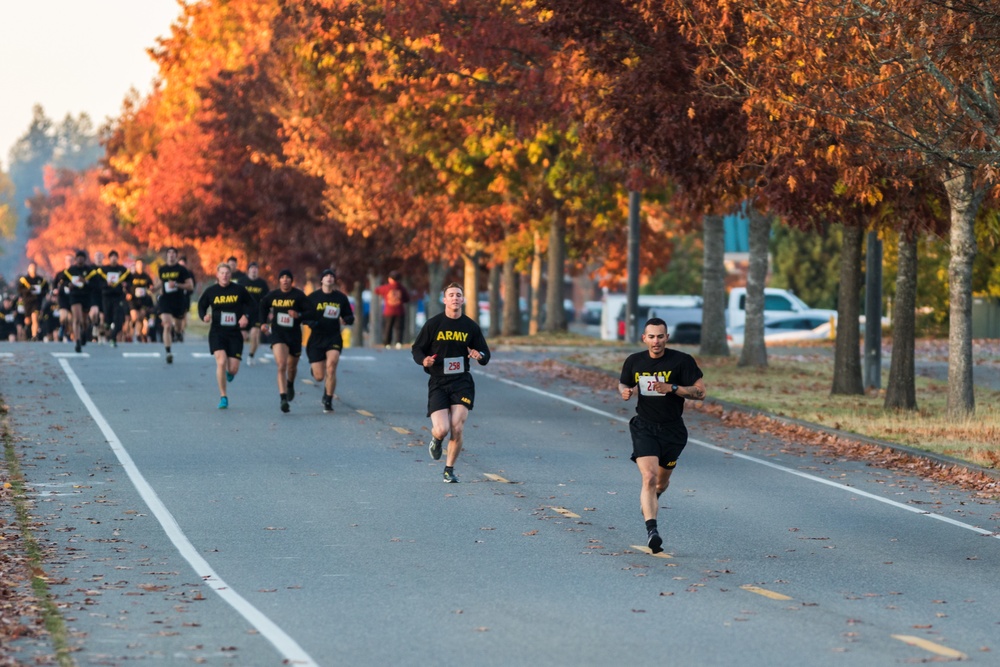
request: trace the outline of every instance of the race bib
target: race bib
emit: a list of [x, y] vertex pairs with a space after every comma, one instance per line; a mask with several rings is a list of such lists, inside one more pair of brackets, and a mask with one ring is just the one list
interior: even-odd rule
[[135, 296], [140, 297], [145, 297], [146, 295], [146, 288], [142, 287], [136, 287], [135, 290]]
[[276, 314], [276, 322], [278, 326], [287, 327], [293, 327], [293, 320], [292, 316], [287, 313], [280, 312]]
[[31, 292], [36, 295], [40, 294], [41, 292], [41, 285], [39, 284], [33, 284], [31, 288]]
[[109, 285], [114, 286], [116, 285], [118, 281], [120, 276], [120, 272], [111, 272], [107, 274], [107, 281]]
[[640, 394], [650, 396], [663, 396], [665, 395], [655, 390], [655, 384], [659, 382], [666, 382], [665, 378], [661, 375], [652, 375], [650, 376], [640, 376], [638, 384], [640, 392]]
[[236, 313], [230, 312], [221, 312], [220, 324], [224, 326], [234, 326], [237, 324], [237, 320]]
[[177, 287], [175, 281], [167, 281], [164, 285], [164, 293], [173, 293], [177, 291]]
[[72, 285], [78, 288], [83, 288], [84, 282], [82, 276], [78, 275], [73, 275], [71, 279]]
[[340, 309], [339, 305], [327, 305], [324, 310], [324, 318], [329, 319], [339, 319], [340, 315]]
[[464, 372], [464, 357], [450, 357], [444, 359], [444, 374], [458, 374]]
[[10, 323], [14, 323], [16, 320], [16, 314], [12, 312], [13, 313], [7, 313], [4, 318], [6, 322]]

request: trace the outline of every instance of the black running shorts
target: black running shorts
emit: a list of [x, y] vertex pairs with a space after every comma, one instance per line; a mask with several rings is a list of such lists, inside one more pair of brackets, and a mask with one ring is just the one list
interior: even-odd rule
[[241, 359], [244, 343], [241, 332], [237, 329], [231, 332], [222, 332], [215, 330], [210, 330], [209, 335], [209, 345], [210, 351], [213, 355], [217, 351], [225, 351], [228, 357], [232, 358]]
[[276, 344], [283, 344], [287, 346], [291, 357], [300, 357], [302, 352], [302, 333], [300, 328], [289, 328], [272, 325], [270, 329], [270, 344], [272, 348]]
[[474, 383], [470, 373], [463, 373], [454, 377], [444, 376], [431, 376], [428, 385], [429, 392], [428, 401], [428, 418], [433, 412], [449, 409], [453, 405], [463, 405], [470, 410], [473, 409], [475, 393]]
[[687, 431], [683, 424], [659, 424], [647, 421], [637, 416], [633, 416], [629, 423], [629, 427], [633, 445], [633, 453], [630, 458], [634, 462], [638, 457], [651, 456], [657, 456], [661, 468], [671, 469], [675, 467], [678, 459], [687, 442]]
[[343, 347], [343, 340], [341, 334], [325, 335], [313, 331], [310, 334], [306, 349], [307, 357], [310, 364], [314, 363], [325, 362], [327, 351], [332, 350], [341, 351]]

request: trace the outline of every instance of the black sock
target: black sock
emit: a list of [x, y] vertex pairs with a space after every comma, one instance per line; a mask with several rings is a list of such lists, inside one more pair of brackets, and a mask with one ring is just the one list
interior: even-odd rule
[[645, 521], [647, 532], [653, 531], [657, 529], [657, 519], [651, 519]]
[[286, 400], [287, 398], [287, 394], [285, 393], [281, 393], [280, 395], [280, 399], [282, 400]]
[[445, 472], [453, 472], [453, 466], [445, 466]]

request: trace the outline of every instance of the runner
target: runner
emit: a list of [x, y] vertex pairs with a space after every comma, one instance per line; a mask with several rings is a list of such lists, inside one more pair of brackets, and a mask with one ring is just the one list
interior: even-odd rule
[[280, 398], [280, 410], [285, 413], [290, 411], [290, 403], [295, 397], [294, 382], [297, 372], [297, 366], [302, 350], [302, 339], [301, 322], [303, 315], [312, 316], [308, 298], [300, 289], [293, 287], [294, 278], [290, 269], [283, 269], [279, 274], [279, 288], [268, 293], [262, 300], [259, 307], [259, 313], [263, 332], [271, 334], [271, 346], [277, 366], [277, 381]]
[[260, 302], [270, 290], [267, 281], [259, 276], [259, 268], [257, 262], [251, 262], [248, 266], [246, 277], [240, 284], [245, 288], [256, 304], [245, 340], [249, 341], [250, 347], [249, 352], [248, 365], [253, 365], [255, 361], [255, 354], [259, 346], [261, 334], [258, 309]]
[[17, 338], [17, 317], [18, 319], [17, 305], [14, 298], [10, 295], [4, 295], [0, 304], [0, 341], [16, 342]]
[[21, 276], [18, 281], [18, 292], [23, 310], [26, 325], [30, 330], [30, 340], [36, 341], [41, 339], [40, 320], [42, 303], [50, 288], [49, 281], [37, 273], [37, 266], [36, 262], [29, 262], [27, 269], [27, 274]]
[[68, 294], [71, 316], [71, 327], [76, 353], [80, 353], [83, 345], [87, 344], [90, 334], [89, 315], [88, 311], [93, 304], [93, 290], [92, 281], [97, 272], [95, 268], [88, 266], [86, 251], [78, 250], [74, 257], [74, 264], [61, 273], [58, 278], [58, 284], [68, 287]]
[[647, 544], [653, 554], [663, 552], [662, 541], [657, 524], [658, 498], [666, 490], [679, 456], [687, 444], [688, 433], [682, 417], [685, 399], [704, 400], [706, 393], [702, 372], [693, 358], [686, 353], [666, 348], [668, 337], [666, 322], [659, 318], [651, 318], [645, 324], [642, 340], [648, 350], [630, 355], [624, 362], [619, 381], [619, 393], [624, 401], [638, 393], [636, 415], [628, 422], [633, 445], [632, 460], [636, 462], [642, 479], [640, 502], [647, 532]]
[[427, 320], [412, 346], [412, 354], [415, 362], [421, 365], [429, 376], [427, 416], [431, 418], [432, 425], [429, 452], [433, 460], [439, 460], [442, 453], [442, 443], [445, 437], [451, 436], [443, 476], [444, 483], [455, 483], [459, 481], [454, 472], [454, 465], [462, 449], [465, 422], [474, 405], [475, 390], [469, 359], [477, 360], [480, 365], [486, 365], [490, 359], [490, 352], [479, 325], [463, 313], [462, 307], [465, 302], [463, 288], [455, 282], [446, 287], [444, 294], [445, 311]]
[[166, 263], [159, 268], [159, 286], [161, 293], [157, 305], [163, 327], [163, 339], [166, 355], [166, 361], [169, 365], [173, 360], [171, 346], [175, 331], [179, 333], [186, 315], [184, 290], [190, 291], [194, 289], [194, 282], [190, 272], [183, 266], [178, 263], [178, 254], [175, 248], [171, 247], [166, 250], [165, 257]]
[[348, 326], [354, 323], [354, 315], [348, 296], [335, 288], [336, 276], [332, 269], [325, 269], [321, 275], [321, 287], [308, 296], [314, 318], [306, 323], [311, 329], [307, 345], [307, 357], [310, 363], [313, 378], [318, 382], [324, 382], [323, 407], [325, 413], [333, 413], [332, 401], [336, 387], [336, 374], [343, 343], [341, 331], [341, 320]]
[[232, 256], [227, 259], [227, 263], [230, 267], [231, 271], [231, 282], [245, 286], [245, 282], [248, 274], [243, 272], [238, 269], [238, 259], [234, 256]]
[[128, 269], [119, 263], [119, 256], [116, 250], [111, 250], [108, 255], [108, 263], [100, 267], [98, 271], [102, 286], [101, 303], [102, 322], [112, 346], [116, 347], [118, 338], [124, 328], [125, 294], [124, 288], [130, 274]]
[[153, 310], [154, 303], [152, 297], [153, 279], [144, 271], [145, 267], [143, 259], [137, 259], [132, 270], [127, 275], [125, 286], [125, 297], [130, 316], [130, 323], [133, 341], [148, 342], [148, 316]]
[[[59, 312], [59, 333], [56, 340], [60, 342], [69, 341], [72, 322], [71, 306], [69, 297], [70, 291], [70, 286], [68, 281], [65, 277], [64, 273], [61, 272], [54, 277], [53, 282], [52, 289], [56, 292]], [[75, 254], [67, 253], [64, 257], [64, 271], [72, 267], [75, 261]]]
[[[227, 383], [232, 382], [238, 372], [243, 348], [243, 340], [241, 329], [249, 323], [249, 316], [254, 307], [254, 303], [243, 287], [231, 282], [231, 269], [227, 263], [220, 263], [217, 267], [217, 284], [209, 287], [202, 294], [198, 302], [198, 315], [201, 320], [211, 323], [209, 334], [209, 348], [216, 360], [217, 367], [216, 374], [220, 395], [218, 409], [228, 409]], [[211, 307], [211, 315], [207, 314]]]

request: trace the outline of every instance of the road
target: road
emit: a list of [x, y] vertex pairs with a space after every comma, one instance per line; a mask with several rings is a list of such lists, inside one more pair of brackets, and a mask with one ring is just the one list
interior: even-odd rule
[[[213, 363], [200, 343], [177, 345], [174, 365], [165, 364], [157, 346], [87, 347], [83, 356], [62, 345], [0, 344], [0, 383], [32, 494], [38, 536], [51, 550], [46, 576], [69, 627], [78, 665], [126, 665], [139, 660], [218, 665], [585, 665], [663, 662], [678, 665], [880, 665], [958, 659], [996, 664], [1000, 557], [1000, 512], [995, 501], [854, 462], [803, 454], [763, 436], [727, 428], [706, 414], [688, 410], [691, 439], [660, 512], [667, 552], [656, 557], [642, 551], [644, 532], [625, 422], [634, 407], [617, 398], [612, 380], [602, 393], [520, 365], [527, 353], [503, 350], [476, 376], [477, 396], [455, 485], [441, 484], [441, 463], [428, 459], [425, 378], [406, 351], [349, 349], [342, 360], [335, 414], [322, 414], [319, 388], [301, 383], [290, 414], [279, 413], [273, 363], [243, 368], [230, 390], [230, 410], [217, 411]], [[25, 664], [52, 648], [35, 638], [16, 643]]]

